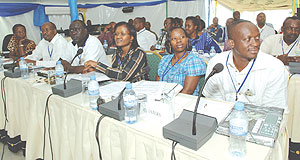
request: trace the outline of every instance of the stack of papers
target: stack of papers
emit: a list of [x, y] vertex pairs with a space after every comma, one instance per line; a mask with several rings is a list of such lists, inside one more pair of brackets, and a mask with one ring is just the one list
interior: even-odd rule
[[96, 80], [99, 82], [110, 80], [110, 78], [104, 74], [99, 72], [88, 72], [90, 73], [82, 74], [72, 74], [68, 75], [67, 80], [69, 81], [71, 79], [76, 79], [82, 81], [88, 81], [90, 80], [90, 76], [93, 75], [97, 76], [96, 77]]

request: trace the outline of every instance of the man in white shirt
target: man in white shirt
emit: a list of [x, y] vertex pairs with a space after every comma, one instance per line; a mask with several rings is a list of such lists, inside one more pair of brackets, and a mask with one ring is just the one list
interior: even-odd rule
[[[88, 34], [86, 25], [85, 25], [83, 21], [79, 20], [74, 20], [76, 21], [73, 21], [69, 28], [70, 35], [72, 39], [73, 40], [69, 42], [64, 54], [62, 57], [63, 61], [62, 62], [66, 71], [73, 73], [82, 73], [82, 72], [84, 68], [84, 63], [90, 60], [96, 61], [97, 62], [101, 62], [105, 64], [110, 65], [110, 64], [107, 58], [103, 47], [100, 41], [95, 37]], [[71, 66], [71, 62], [77, 53], [79, 49], [83, 50], [82, 54], [81, 54], [75, 58]]]
[[288, 74], [282, 62], [272, 56], [259, 51], [260, 45], [260, 41], [259, 32], [256, 26], [251, 22], [243, 20], [239, 20], [234, 22], [229, 28], [228, 42], [232, 49], [231, 51], [224, 52], [217, 55], [211, 59], [208, 65], [206, 75], [207, 75], [211, 72], [213, 67], [218, 63], [224, 64], [224, 68], [222, 72], [216, 74], [209, 79], [204, 89], [203, 94], [205, 97], [229, 101], [239, 101], [250, 104], [267, 107], [277, 107], [287, 109], [287, 92]]
[[265, 14], [261, 12], [261, 13], [258, 14], [256, 19], [257, 23], [257, 28], [259, 29], [260, 35], [260, 39], [263, 40], [268, 37], [268, 36], [273, 35], [275, 34], [275, 30], [271, 27], [267, 25], [266, 24], [266, 18]]
[[37, 66], [48, 67], [54, 67], [63, 54], [67, 44], [67, 41], [59, 34], [57, 32], [55, 24], [51, 22], [46, 22], [41, 27], [43, 39], [41, 40], [31, 55], [28, 55], [25, 59], [28, 63], [32, 63]]
[[296, 17], [289, 17], [287, 18], [286, 18], [281, 29], [283, 33], [284, 34], [278, 34], [271, 36], [267, 38], [262, 42], [261, 49], [264, 52], [277, 57], [279, 59], [286, 65], [290, 62], [300, 62], [300, 40], [299, 36], [300, 32], [300, 20]]
[[154, 34], [149, 31], [145, 29], [144, 24], [145, 26], [145, 18], [142, 18], [138, 17], [134, 19], [133, 24], [134, 27], [137, 32], [137, 40], [140, 47], [145, 51], [150, 51], [151, 46], [155, 44], [156, 42], [156, 38]]

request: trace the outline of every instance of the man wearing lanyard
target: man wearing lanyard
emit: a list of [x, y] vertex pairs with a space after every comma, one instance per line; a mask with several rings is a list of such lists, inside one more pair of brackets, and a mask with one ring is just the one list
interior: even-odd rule
[[32, 63], [37, 66], [48, 67], [53, 67], [57, 64], [56, 63], [61, 57], [62, 56], [67, 44], [67, 41], [59, 34], [57, 32], [55, 24], [51, 22], [46, 22], [41, 27], [43, 39], [41, 40], [31, 55], [28, 55], [25, 59], [28, 63]]
[[209, 79], [204, 89], [203, 94], [205, 97], [229, 101], [239, 101], [250, 104], [267, 107], [277, 107], [287, 109], [287, 87], [288, 77], [287, 72], [282, 62], [272, 56], [259, 51], [260, 45], [260, 35], [256, 26], [249, 21], [239, 20], [230, 25], [228, 31], [228, 42], [232, 49], [232, 50], [218, 54], [213, 58], [210, 61], [208, 65], [206, 75], [210, 73], [215, 64], [220, 63], [224, 64], [224, 70]]
[[133, 24], [134, 27], [137, 32], [137, 40], [140, 47], [145, 51], [150, 51], [151, 46], [155, 44], [156, 42], [156, 36], [152, 33], [150, 31], [146, 30], [144, 26], [145, 26], [145, 18], [142, 18], [138, 17], [134, 19]]
[[257, 23], [257, 28], [259, 29], [260, 35], [260, 39], [263, 40], [268, 37], [275, 34], [275, 30], [271, 27], [267, 25], [266, 24], [266, 17], [264, 13], [262, 12], [258, 14], [256, 19]]
[[300, 20], [296, 17], [289, 17], [287, 18], [286, 18], [281, 29], [283, 32], [283, 34], [278, 34], [270, 36], [263, 41], [261, 46], [261, 50], [266, 53], [270, 54], [276, 57], [282, 61], [286, 66], [290, 62], [299, 62], [300, 60], [300, 44], [299, 39], [300, 29]]
[[[91, 60], [104, 63], [110, 66], [110, 65], [109, 61], [108, 61], [103, 47], [100, 41], [95, 37], [88, 34], [87, 28], [83, 21], [79, 20], [74, 20], [76, 21], [73, 21], [69, 28], [70, 35], [72, 39], [68, 44], [64, 54], [62, 57], [63, 60], [62, 63], [66, 71], [73, 73], [82, 73], [82, 72], [84, 68], [84, 63], [87, 61]], [[75, 59], [71, 67], [70, 63], [77, 53], [78, 49], [81, 49], [79, 48], [83, 49], [83, 53], [76, 58]]]

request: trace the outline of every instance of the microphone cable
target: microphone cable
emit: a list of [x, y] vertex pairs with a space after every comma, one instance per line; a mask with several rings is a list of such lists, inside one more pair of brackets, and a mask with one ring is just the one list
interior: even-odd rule
[[178, 143], [179, 142], [173, 141], [172, 143], [172, 147], [171, 160], [176, 160], [175, 152], [175, 148]]
[[[4, 86], [5, 79], [8, 77], [3, 77], [1, 80], [1, 93], [4, 109], [4, 113], [5, 117], [4, 128], [3, 130], [5, 131], [8, 120], [7, 116], [7, 112], [6, 99], [5, 84]], [[3, 148], [1, 158], [1, 160], [3, 160], [4, 157], [5, 145], [3, 142]]]
[[49, 109], [49, 105], [48, 107], [50, 97], [54, 94], [52, 92], [47, 98], [46, 103], [44, 115], [44, 129], [43, 133], [44, 133], [43, 150], [43, 159], [45, 159], [45, 145], [46, 141], [45, 143], [46, 137], [46, 113], [48, 116], [48, 131], [50, 146], [51, 156], [52, 160], [53, 160], [53, 153], [52, 144], [50, 132], [50, 118]]
[[98, 121], [96, 126], [96, 130], [95, 135], [98, 146], [99, 152], [99, 156], [100, 160], [102, 160], [102, 156], [101, 152], [100, 143], [98, 135], [99, 135], [98, 132], [99, 134], [99, 129], [100, 123], [104, 117], [107, 117], [105, 115], [101, 115], [101, 116]]

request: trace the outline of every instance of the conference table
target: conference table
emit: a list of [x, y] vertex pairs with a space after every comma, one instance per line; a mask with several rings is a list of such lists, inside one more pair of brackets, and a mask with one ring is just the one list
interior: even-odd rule
[[[99, 148], [95, 136], [97, 123], [102, 114], [89, 108], [87, 99], [81, 93], [67, 98], [53, 95], [49, 98], [48, 106], [50, 122], [46, 113], [45, 129], [44, 126], [44, 120], [46, 101], [51, 92], [51, 86], [44, 83], [37, 83], [36, 77], [25, 80], [18, 78], [16, 79], [6, 78], [4, 82], [4, 88], [6, 92], [7, 110], [7, 114], [8, 122], [6, 128], [10, 137], [21, 135], [21, 139], [26, 142], [26, 160], [32, 160], [43, 157], [44, 133], [46, 133], [44, 159], [49, 160], [53, 156], [55, 160], [99, 160]], [[125, 160], [129, 159], [148, 160], [164, 160], [171, 159], [172, 145], [172, 141], [163, 138], [162, 133], [162, 127], [167, 122], [159, 123], [152, 121], [140, 121], [134, 124], [127, 124], [105, 116], [101, 121], [98, 132], [103, 160]], [[178, 144], [175, 149], [176, 160], [189, 160], [210, 159], [214, 160], [223, 159], [231, 159], [228, 150], [228, 137], [214, 133], [212, 137], [197, 151], [186, 148]], [[272, 148], [247, 142], [247, 159], [263, 160], [268, 159], [276, 160], [287, 159], [288, 154], [287, 115], [285, 115], [281, 124], [279, 135], [274, 147]], [[180, 114], [181, 110], [185, 106], [195, 105], [197, 97], [180, 93], [175, 98], [176, 117]], [[0, 129], [3, 128], [5, 119], [3, 109], [3, 101], [0, 99]], [[51, 143], [53, 154], [51, 154], [49, 132], [50, 130]], [[1, 80], [4, 73], [0, 73]]]

